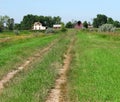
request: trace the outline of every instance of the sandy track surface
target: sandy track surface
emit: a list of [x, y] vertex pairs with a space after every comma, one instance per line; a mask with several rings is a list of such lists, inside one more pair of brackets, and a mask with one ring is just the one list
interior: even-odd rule
[[67, 81], [67, 73], [69, 69], [70, 63], [72, 59], [71, 52], [75, 39], [72, 39], [69, 47], [66, 52], [66, 54], [64, 54], [64, 58], [63, 63], [64, 63], [62, 67], [59, 71], [59, 77], [56, 79], [54, 88], [52, 89], [51, 90], [47, 98], [46, 102], [68, 102], [66, 97], [68, 96], [66, 96], [67, 92], [67, 87], [66, 89]]

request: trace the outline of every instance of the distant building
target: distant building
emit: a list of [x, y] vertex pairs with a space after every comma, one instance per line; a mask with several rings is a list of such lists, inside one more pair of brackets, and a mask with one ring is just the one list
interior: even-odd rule
[[81, 21], [78, 21], [76, 25], [75, 23], [75, 28], [78, 29], [84, 28], [83, 27], [83, 23], [82, 25]]
[[93, 26], [92, 25], [88, 25], [88, 28], [93, 28]]
[[39, 22], [35, 22], [33, 26], [33, 30], [46, 30], [46, 27], [42, 26], [43, 25]]
[[54, 24], [53, 27], [55, 29], [59, 29], [63, 26], [60, 24]]

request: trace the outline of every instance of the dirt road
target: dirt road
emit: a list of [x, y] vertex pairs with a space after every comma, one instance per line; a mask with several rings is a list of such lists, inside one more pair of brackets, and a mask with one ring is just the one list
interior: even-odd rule
[[69, 69], [70, 63], [72, 59], [71, 51], [74, 43], [75, 41], [75, 39], [72, 39], [68, 49], [67, 50], [65, 55], [64, 53], [64, 58], [63, 63], [64, 63], [62, 67], [59, 71], [59, 75], [57, 76], [60, 76], [56, 79], [54, 88], [52, 89], [51, 90], [47, 99], [46, 102], [68, 102], [67, 97], [67, 87], [66, 89], [67, 83], [67, 73]]

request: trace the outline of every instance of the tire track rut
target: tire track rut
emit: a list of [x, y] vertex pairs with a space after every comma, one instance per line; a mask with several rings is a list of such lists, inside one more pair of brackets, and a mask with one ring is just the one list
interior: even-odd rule
[[3, 77], [0, 81], [0, 93], [1, 93], [3, 89], [4, 89], [6, 84], [9, 82], [11, 82], [9, 81], [15, 77], [15, 75], [16, 75], [23, 70], [29, 65], [33, 62], [38, 59], [42, 59], [42, 58], [46, 53], [47, 55], [48, 50], [49, 52], [50, 50], [55, 44], [56, 43], [60, 40], [58, 39], [55, 40], [50, 44], [46, 47], [41, 50], [37, 53], [31, 57], [27, 58], [29, 59], [24, 62], [24, 63], [14, 70], [11, 71]]
[[52, 89], [51, 90], [48, 96], [46, 101], [44, 102], [67, 102], [67, 73], [69, 69], [70, 64], [72, 59], [72, 57], [71, 53], [73, 45], [74, 45], [75, 39], [72, 39], [69, 47], [67, 50], [66, 54], [64, 54], [64, 58], [63, 63], [64, 63], [61, 69], [59, 70], [58, 75], [59, 77], [56, 79], [54, 88]]

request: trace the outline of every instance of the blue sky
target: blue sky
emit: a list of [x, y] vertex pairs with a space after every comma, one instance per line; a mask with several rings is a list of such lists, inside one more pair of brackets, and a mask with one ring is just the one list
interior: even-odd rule
[[115, 21], [116, 20], [120, 21], [120, 11], [119, 13], [120, 7], [120, 0], [0, 0], [0, 15], [4, 16], [5, 15], [9, 15], [7, 16], [12, 17], [16, 20], [14, 21], [18, 23], [21, 21], [22, 21], [23, 17], [24, 16], [28, 14], [38, 15], [49, 16], [59, 16], [61, 17], [63, 22], [66, 22], [74, 20], [81, 20], [82, 22], [86, 20], [92, 22], [92, 19], [98, 14], [104, 14], [108, 16], [108, 17], [112, 17]]

